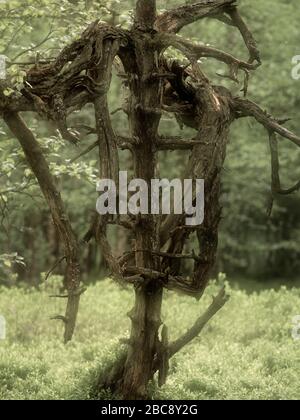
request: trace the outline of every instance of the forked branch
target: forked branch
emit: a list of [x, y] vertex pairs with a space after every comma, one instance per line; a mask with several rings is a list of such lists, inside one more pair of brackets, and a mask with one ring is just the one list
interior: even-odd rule
[[269, 131], [274, 132], [287, 139], [291, 141], [295, 144], [300, 147], [300, 137], [295, 134], [281, 125], [282, 121], [276, 119], [263, 110], [260, 106], [253, 102], [249, 100], [236, 97], [231, 100], [231, 106], [236, 115], [236, 118], [249, 117], [253, 117]]
[[177, 35], [171, 34], [159, 34], [159, 42], [166, 48], [171, 46], [177, 49], [184, 55], [187, 57], [189, 61], [194, 62], [202, 58], [213, 58], [228, 65], [230, 70], [230, 74], [231, 75], [227, 76], [236, 81], [237, 79], [237, 74], [239, 69], [249, 72], [249, 71], [257, 69], [260, 63], [252, 63], [243, 61], [224, 51], [202, 44], [197, 44], [189, 41]]
[[287, 195], [292, 194], [300, 189], [300, 181], [298, 182], [292, 187], [288, 189], [284, 189], [281, 187], [280, 172], [280, 168], [278, 148], [278, 141], [275, 133], [270, 131], [269, 136], [269, 140], [271, 156], [272, 179], [272, 194]]

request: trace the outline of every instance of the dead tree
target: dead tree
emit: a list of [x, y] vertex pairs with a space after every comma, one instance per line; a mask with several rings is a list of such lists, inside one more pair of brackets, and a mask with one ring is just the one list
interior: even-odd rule
[[[0, 83], [0, 114], [20, 144], [41, 188], [64, 246], [67, 265], [67, 308], [65, 316], [57, 317], [65, 322], [65, 341], [70, 341], [74, 330], [80, 296], [80, 256], [82, 243], [75, 234], [39, 143], [20, 115], [26, 112], [36, 112], [42, 118], [54, 121], [66, 142], [77, 144], [78, 138], [67, 125], [67, 116], [89, 103], [94, 105], [95, 125], [90, 131], [97, 134], [97, 141], [88, 151], [99, 149], [100, 177], [118, 181], [119, 149], [129, 149], [132, 154], [135, 177], [145, 179], [149, 184], [157, 175], [158, 150], [191, 150], [184, 178], [205, 179], [205, 219], [201, 227], [186, 227], [184, 221], [185, 215], [171, 215], [163, 219], [153, 215], [140, 215], [130, 218], [119, 215], [113, 217], [96, 215], [84, 239], [87, 243], [94, 237], [114, 277], [120, 283], [133, 285], [135, 292], [135, 305], [129, 315], [132, 322], [131, 332], [124, 355], [101, 381], [101, 386], [106, 387], [126, 398], [144, 398], [147, 394], [147, 385], [158, 370], [160, 386], [166, 382], [170, 358], [197, 336], [205, 325], [223, 306], [228, 298], [222, 289], [208, 309], [183, 336], [170, 343], [166, 326], [161, 327], [161, 307], [164, 288], [181, 292], [200, 299], [207, 285], [211, 268], [215, 262], [218, 240], [218, 228], [221, 216], [220, 194], [221, 178], [231, 124], [239, 118], [251, 117], [264, 126], [270, 138], [272, 162], [272, 195], [291, 193], [299, 188], [299, 183], [287, 190], [282, 189], [279, 174], [279, 164], [276, 134], [300, 146], [300, 138], [283, 126], [286, 121], [274, 118], [246, 97], [249, 77], [261, 64], [259, 51], [254, 38], [239, 12], [235, 0], [201, 0], [158, 14], [155, 0], [137, 0], [134, 26], [128, 31], [96, 21], [88, 27], [81, 37], [63, 50], [53, 62], [28, 68], [22, 92], [15, 91], [8, 79]], [[185, 26], [205, 18], [218, 19], [239, 31], [249, 52], [249, 61], [243, 61], [228, 53], [204, 44], [193, 43], [176, 34]], [[129, 120], [130, 138], [123, 138], [114, 132], [107, 103], [113, 66], [116, 61], [129, 90], [126, 112]], [[205, 74], [199, 60], [204, 57], [214, 59], [228, 65], [228, 77], [237, 83], [240, 72], [244, 75], [243, 96], [235, 97], [224, 86], [213, 84]], [[120, 258], [116, 258], [107, 238], [107, 227], [112, 223], [130, 229], [135, 237], [135, 249]], [[173, 113], [180, 123], [194, 129], [196, 134], [194, 139], [167, 138], [160, 135], [158, 126], [163, 112]], [[200, 244], [198, 254], [184, 255], [184, 245], [194, 231]], [[193, 273], [188, 279], [181, 276], [180, 261], [188, 257], [194, 261]], [[169, 46], [180, 51], [188, 63], [167, 59], [165, 52]], [[13, 93], [7, 97], [3, 91], [12, 87]]]

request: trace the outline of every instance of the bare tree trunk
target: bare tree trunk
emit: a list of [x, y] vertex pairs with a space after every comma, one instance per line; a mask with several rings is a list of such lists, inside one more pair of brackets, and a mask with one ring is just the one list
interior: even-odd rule
[[[131, 83], [130, 88], [131, 92], [130, 105], [130, 121], [131, 137], [138, 140], [133, 150], [134, 170], [135, 178], [145, 180], [150, 188], [152, 179], [156, 178], [156, 156], [155, 143], [157, 136], [160, 115], [152, 111], [158, 108], [159, 100], [159, 84], [157, 80], [153, 80], [149, 77], [156, 69], [155, 51], [150, 44], [152, 30], [156, 16], [156, 0], [141, 0], [137, 2], [135, 30], [137, 66], [138, 78]], [[129, 315], [132, 322], [132, 327], [129, 345], [129, 349], [124, 371], [121, 389], [122, 396], [126, 399], [146, 398], [147, 394], [147, 386], [153, 374], [153, 362], [157, 352], [159, 328], [161, 324], [161, 309], [163, 289], [161, 283], [155, 280], [149, 280], [135, 288], [135, 306]], [[157, 269], [157, 258], [150, 253], [159, 247], [159, 242], [156, 218], [152, 215], [140, 215], [135, 227], [136, 249], [151, 251], [145, 253], [141, 252], [136, 253], [136, 266], [151, 269]]]

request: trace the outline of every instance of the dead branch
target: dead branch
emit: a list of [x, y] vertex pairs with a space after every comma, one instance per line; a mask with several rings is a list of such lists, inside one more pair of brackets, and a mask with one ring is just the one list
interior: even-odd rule
[[71, 340], [74, 332], [78, 310], [80, 296], [75, 295], [80, 285], [79, 248], [75, 233], [73, 231], [62, 201], [61, 196], [56, 186], [48, 165], [40, 145], [21, 117], [16, 113], [9, 112], [4, 114], [4, 120], [16, 138], [18, 139], [26, 157], [28, 163], [36, 177], [51, 212], [54, 224], [57, 228], [64, 245], [67, 264], [66, 278], [67, 288], [70, 295], [68, 299], [65, 318], [65, 331], [64, 338], [66, 343]]
[[144, 279], [144, 283], [151, 281], [158, 281], [163, 284], [166, 289], [174, 291], [180, 293], [199, 299], [202, 295], [203, 291], [193, 285], [192, 281], [181, 276], [176, 276], [172, 275], [167, 272], [163, 272], [152, 269], [134, 266], [125, 266], [123, 269], [124, 278], [128, 277], [136, 276]]
[[122, 259], [128, 256], [129, 259], [129, 257], [133, 257], [136, 253], [141, 252], [147, 252], [160, 257], [174, 259], [183, 259], [200, 260], [200, 257], [196, 255], [194, 251], [190, 254], [175, 254], [164, 252], [157, 251], [143, 250], [136, 250], [134, 251], [130, 251], [123, 254]]
[[57, 260], [51, 269], [49, 270], [45, 277], [45, 281], [47, 281], [50, 277], [55, 269], [65, 260], [66, 260], [66, 256], [61, 257], [58, 261]]
[[201, 1], [196, 1], [186, 5], [169, 10], [162, 14], [157, 17], [155, 25], [158, 31], [167, 32], [171, 32], [176, 33], [182, 29], [183, 27], [206, 17], [212, 17], [222, 15], [226, 11], [227, 7], [232, 5], [236, 3], [236, 0], [203, 0]]
[[152, 280], [164, 279], [168, 276], [166, 275], [168, 274], [157, 271], [157, 270], [134, 266], [126, 266], [125, 269], [125, 274], [130, 276], [139, 275]]
[[281, 187], [280, 172], [280, 168], [278, 148], [278, 141], [274, 132], [269, 132], [269, 140], [271, 156], [272, 179], [272, 194], [275, 195], [277, 194], [282, 195], [288, 195], [294, 193], [300, 189], [300, 181], [298, 182], [292, 187], [288, 189], [284, 189]]
[[260, 53], [258, 49], [256, 41], [253, 35], [241, 16], [237, 8], [238, 7], [229, 7], [226, 11], [232, 19], [232, 24], [238, 28], [244, 40], [245, 44], [248, 49], [250, 55], [249, 62], [252, 63], [256, 61], [260, 64], [261, 62]]
[[[117, 147], [122, 150], [132, 150], [132, 149], [134, 142], [132, 139], [126, 137], [120, 136], [115, 136], [115, 139], [117, 143]], [[86, 155], [95, 149], [99, 146], [99, 141], [97, 140], [94, 142], [71, 160], [70, 163], [73, 163], [82, 157]], [[89, 132], [89, 134], [96, 134], [98, 130], [90, 128], [90, 130], [94, 130]]]
[[85, 149], [71, 160], [70, 162], [71, 164], [75, 162], [82, 157], [86, 155], [95, 149], [99, 144], [98, 140], [96, 141]]
[[159, 41], [158, 42], [166, 48], [170, 46], [174, 47], [180, 51], [193, 63], [202, 58], [213, 58], [224, 63], [228, 65], [230, 70], [230, 74], [229, 77], [235, 81], [237, 81], [237, 73], [239, 69], [246, 71], [256, 70], [261, 63], [253, 63], [242, 61], [235, 57], [230, 54], [218, 49], [208, 46], [201, 44], [197, 44], [189, 41], [177, 35], [171, 34], [159, 34], [158, 37]]
[[[85, 293], [87, 289], [88, 288], [84, 287], [80, 289], [73, 292], [72, 291], [72, 296], [80, 296], [84, 293]], [[68, 294], [62, 295], [51, 295], [48, 297], [52, 298], [55, 298], [68, 299], [70, 296], [69, 292]]]
[[[168, 11], [157, 17], [156, 26], [159, 31], [166, 32], [176, 33], [185, 26], [198, 20], [207, 17], [211, 17], [226, 23], [228, 25], [238, 28], [242, 36], [250, 55], [249, 63], [252, 63], [256, 60], [259, 64], [261, 63], [260, 54], [255, 40], [250, 30], [239, 13], [237, 8], [235, 5], [236, 1], [212, 1], [208, 1], [207, 0], [195, 2]], [[225, 15], [228, 14], [230, 18]]]
[[[194, 230], [198, 233], [200, 259], [195, 261], [192, 279], [187, 281], [179, 276], [181, 266], [175, 260], [174, 264], [167, 257], [163, 262], [163, 272], [170, 267], [172, 276], [169, 282], [172, 288], [172, 283], [175, 277], [174, 285], [177, 290], [180, 282], [180, 289], [200, 299], [208, 283], [210, 271], [215, 263], [218, 240], [218, 226], [220, 222], [221, 207], [219, 200], [220, 193], [221, 171], [226, 153], [229, 128], [233, 118], [229, 103], [231, 95], [226, 89], [212, 86], [199, 69], [193, 66], [193, 76], [198, 82], [194, 92], [195, 125], [198, 129], [198, 138], [205, 142], [206, 138], [212, 140], [194, 147], [184, 178], [205, 179], [205, 210], [204, 221], [201, 226], [186, 226], [183, 217], [174, 214], [167, 216], [162, 225], [160, 232], [161, 246], [168, 245], [167, 252], [173, 254], [182, 253], [186, 241]], [[217, 127], [222, 127], [221, 132]]]
[[249, 100], [236, 97], [232, 99], [231, 104], [233, 110], [236, 114], [236, 118], [247, 117], [253, 117], [269, 131], [274, 132], [287, 139], [291, 141], [295, 144], [300, 147], [300, 138], [292, 132], [281, 125], [282, 121], [279, 121], [270, 115], [265, 111], [261, 107], [255, 103]]
[[175, 341], [169, 345], [169, 356], [172, 357], [199, 335], [205, 326], [210, 320], [219, 310], [223, 308], [223, 307], [229, 299], [229, 297], [226, 292], [224, 287], [214, 299], [212, 303], [203, 315], [199, 317], [195, 323], [188, 331]]
[[[107, 100], [107, 93], [110, 86], [112, 74], [112, 67], [114, 59], [118, 52], [120, 45], [118, 40], [112, 42], [109, 38], [101, 47], [101, 58], [97, 69], [93, 75], [96, 82], [105, 81], [106, 91], [100, 96], [95, 97], [94, 103], [96, 127], [97, 138], [99, 150], [100, 179], [112, 179], [118, 186], [119, 180], [119, 161], [117, 139], [113, 130]], [[109, 215], [102, 216], [98, 215], [98, 221], [96, 227], [96, 233], [95, 238], [100, 247], [103, 256], [114, 277], [120, 282], [122, 279], [122, 275], [118, 260], [113, 254], [112, 250], [107, 237], [107, 227], [109, 220]]]
[[132, 275], [134, 276], [124, 277], [123, 278], [124, 282], [134, 285], [141, 284], [145, 281], [145, 279], [139, 275]]
[[[47, 64], [39, 63], [27, 71], [27, 75], [24, 79], [24, 88], [20, 93], [6, 80], [0, 82], [0, 112], [13, 111], [34, 111], [39, 113], [42, 117], [55, 121], [64, 138], [72, 142], [78, 141], [75, 134], [67, 128], [66, 115], [94, 100], [95, 96], [105, 93], [107, 89], [106, 79], [97, 81], [89, 75], [82, 75], [98, 65], [101, 59], [103, 42], [108, 39], [117, 40], [124, 46], [127, 42], [127, 32], [96, 21], [88, 27], [81, 37], [62, 50], [55, 60]], [[12, 89], [12, 95], [6, 96], [3, 92], [8, 88]]]
[[200, 144], [204, 144], [206, 142], [201, 142], [200, 140], [192, 139], [183, 139], [180, 137], [173, 137], [173, 138], [161, 136], [158, 141], [157, 146], [158, 150], [190, 150], [194, 147]]
[[62, 321], [66, 326], [68, 322], [68, 320], [65, 316], [59, 315], [56, 316], [52, 317], [51, 316], [50, 320], [58, 320]]
[[[0, 80], [0, 115], [8, 111], [14, 112], [35, 111], [35, 108], [32, 100], [25, 97], [13, 87], [9, 81], [5, 80]], [[13, 92], [8, 96], [3, 93], [7, 91]]]

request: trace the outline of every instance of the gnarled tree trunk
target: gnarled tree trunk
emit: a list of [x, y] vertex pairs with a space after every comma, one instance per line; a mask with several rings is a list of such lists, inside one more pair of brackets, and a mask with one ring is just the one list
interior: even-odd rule
[[[130, 115], [129, 120], [131, 136], [135, 141], [133, 148], [134, 174], [135, 178], [145, 180], [150, 188], [152, 178], [156, 178], [156, 140], [158, 136], [158, 128], [160, 117], [154, 110], [159, 109], [159, 80], [150, 78], [157, 70], [157, 53], [152, 43], [152, 32], [156, 17], [156, 0], [141, 0], [137, 3], [136, 18], [134, 32], [137, 78], [133, 79], [130, 85]], [[135, 306], [129, 315], [132, 323], [132, 328], [129, 343], [129, 348], [120, 390], [124, 398], [145, 398], [147, 394], [147, 385], [153, 374], [153, 361], [155, 357], [159, 340], [158, 333], [161, 322], [160, 318], [163, 288], [159, 281], [151, 280], [135, 287]], [[135, 262], [137, 267], [143, 267], [149, 269], [158, 269], [157, 258], [150, 253], [160, 248], [157, 225], [157, 218], [152, 215], [139, 215], [135, 228], [135, 242], [136, 250], [147, 250], [147, 252], [136, 252]], [[151, 190], [149, 187], [149, 204]]]
[[[80, 289], [80, 242], [73, 231], [62, 200], [38, 141], [20, 116], [21, 112], [36, 112], [42, 118], [54, 121], [63, 138], [70, 143], [77, 143], [79, 139], [67, 126], [67, 115], [89, 103], [94, 105], [95, 113], [95, 127], [88, 128], [88, 132], [97, 134], [97, 141], [74, 159], [76, 160], [98, 147], [99, 173], [101, 178], [110, 178], [118, 184], [119, 150], [129, 149], [132, 153], [134, 177], [145, 181], [150, 188], [151, 180], [157, 178], [157, 158], [159, 150], [190, 150], [190, 157], [184, 178], [205, 180], [205, 212], [203, 225], [187, 227], [184, 215], [171, 214], [163, 219], [159, 215], [141, 214], [128, 216], [120, 214], [95, 216], [83, 242], [88, 242], [94, 237], [113, 276], [120, 283], [133, 285], [135, 290], [135, 306], [129, 314], [131, 321], [131, 332], [126, 349], [118, 361], [99, 381], [99, 388], [107, 388], [126, 399], [139, 399], [147, 397], [149, 382], [158, 371], [158, 384], [162, 387], [168, 375], [169, 359], [198, 335], [206, 324], [224, 305], [228, 299], [223, 288], [209, 307], [181, 337], [169, 343], [167, 326], [161, 328], [161, 308], [164, 289], [175, 290], [200, 299], [206, 287], [216, 256], [221, 208], [220, 200], [221, 178], [230, 126], [233, 121], [243, 117], [252, 117], [266, 128], [270, 137], [272, 173], [272, 199], [278, 194], [286, 194], [299, 190], [300, 182], [288, 190], [281, 187], [276, 133], [300, 147], [300, 138], [282, 126], [286, 121], [273, 118], [252, 101], [239, 97], [233, 97], [227, 88], [210, 83], [198, 60], [203, 57], [212, 58], [228, 66], [230, 72], [225, 77], [237, 82], [240, 70], [245, 73], [242, 92], [247, 95], [249, 74], [261, 64], [259, 52], [254, 38], [238, 11], [235, 0], [206, 0], [191, 2], [157, 15], [156, 0], [137, 0], [135, 24], [129, 31], [97, 21], [89, 26], [80, 38], [62, 50], [56, 59], [46, 64], [29, 68], [24, 79], [24, 87], [20, 93], [8, 80], [0, 81], [0, 114], [19, 142], [43, 192], [64, 248], [67, 265], [66, 281], [68, 290], [68, 299], [66, 315], [55, 317], [65, 322], [65, 342], [70, 341], [74, 331], [80, 296], [84, 289]], [[242, 61], [228, 53], [204, 44], [196, 44], [176, 35], [184, 26], [206, 17], [215, 18], [239, 30], [249, 53], [249, 61]], [[129, 121], [130, 138], [114, 134], [107, 101], [115, 57], [129, 91], [128, 103], [124, 109]], [[126, 227], [136, 239], [134, 249], [118, 258], [114, 254], [107, 237], [108, 224]], [[197, 133], [195, 138], [166, 137], [159, 135], [159, 124], [163, 111], [173, 114], [181, 125], [192, 127]], [[184, 254], [184, 247], [191, 234], [196, 232], [199, 244], [199, 253]], [[181, 275], [181, 262], [184, 258], [194, 261], [193, 273], [188, 279]], [[169, 46], [178, 50], [188, 62], [168, 59], [164, 53]]]

